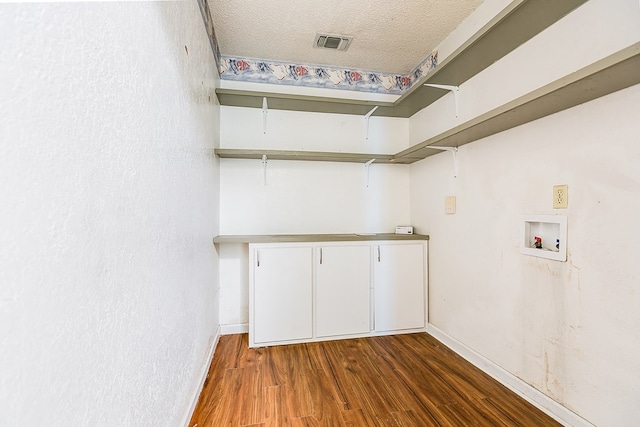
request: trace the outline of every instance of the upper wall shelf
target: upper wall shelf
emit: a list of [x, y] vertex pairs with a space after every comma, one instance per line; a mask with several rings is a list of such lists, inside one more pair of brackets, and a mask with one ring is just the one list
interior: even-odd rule
[[428, 147], [432, 145], [457, 147], [578, 105], [640, 83], [640, 43], [636, 43], [620, 51], [503, 105], [451, 129], [400, 152], [395, 157], [423, 158], [440, 152]]
[[373, 159], [378, 163], [409, 163], [401, 160], [396, 161], [393, 155], [332, 152], [291, 151], [285, 150], [262, 150], [240, 149], [216, 149], [215, 152], [220, 158], [262, 159], [262, 155], [266, 155], [268, 160], [294, 160], [317, 161], [345, 162], [356, 163], [365, 163]]
[[372, 115], [391, 117], [409, 117], [408, 110], [389, 102], [368, 101], [339, 98], [318, 97], [310, 96], [237, 90], [217, 88], [216, 92], [220, 105], [256, 108], [262, 108], [264, 96], [268, 99], [268, 109], [342, 114], [365, 115], [375, 106], [380, 106]]
[[424, 76], [409, 90], [393, 103], [321, 97], [226, 89], [217, 89], [216, 94], [221, 105], [260, 108], [264, 97], [268, 98], [269, 109], [274, 109], [328, 113], [364, 115], [376, 105], [380, 107], [372, 115], [377, 116], [408, 118], [445, 95], [445, 91], [424, 86], [424, 83], [442, 84], [459, 86], [463, 83], [489, 66], [566, 15], [588, 0], [518, 0], [513, 2], [465, 43], [438, 65], [434, 71]]
[[415, 145], [394, 155], [340, 153], [296, 151], [252, 150], [240, 150], [220, 149], [214, 150], [220, 157], [235, 158], [251, 158], [260, 159], [264, 153], [270, 159], [331, 161], [354, 162], [364, 163], [376, 157], [376, 163], [409, 164], [440, 152], [429, 145], [457, 147], [563, 110], [640, 83], [640, 42], [639, 42], [566, 76], [440, 134]]

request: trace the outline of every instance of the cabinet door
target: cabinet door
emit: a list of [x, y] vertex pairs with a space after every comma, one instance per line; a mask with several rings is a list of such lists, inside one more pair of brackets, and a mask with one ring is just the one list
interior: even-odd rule
[[255, 248], [253, 256], [253, 317], [251, 321], [253, 332], [253, 342], [258, 343], [305, 339], [312, 339], [312, 247], [279, 247]]
[[316, 313], [316, 337], [324, 337], [366, 333], [370, 332], [371, 285], [370, 276], [370, 266], [371, 250], [369, 245], [323, 246], [316, 249], [316, 287], [315, 291]]
[[423, 243], [412, 243], [408, 244], [386, 244], [374, 246], [374, 289], [375, 331], [389, 331], [406, 329], [423, 328], [425, 324], [425, 282], [424, 277], [425, 253], [425, 247]]

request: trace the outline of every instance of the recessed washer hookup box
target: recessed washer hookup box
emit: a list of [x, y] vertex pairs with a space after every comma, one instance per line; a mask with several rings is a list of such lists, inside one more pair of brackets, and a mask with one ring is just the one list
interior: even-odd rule
[[395, 234], [413, 234], [413, 227], [411, 226], [396, 226], [396, 229]]

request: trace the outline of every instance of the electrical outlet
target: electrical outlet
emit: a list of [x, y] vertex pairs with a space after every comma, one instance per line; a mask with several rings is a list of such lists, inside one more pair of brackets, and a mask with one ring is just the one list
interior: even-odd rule
[[445, 213], [450, 214], [455, 214], [456, 212], [456, 196], [448, 196], [446, 197], [445, 198]]
[[553, 209], [564, 209], [568, 208], [568, 185], [557, 185], [553, 187]]

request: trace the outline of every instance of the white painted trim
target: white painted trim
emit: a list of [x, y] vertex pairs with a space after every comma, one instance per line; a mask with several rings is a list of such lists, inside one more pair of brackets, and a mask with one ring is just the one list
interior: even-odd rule
[[565, 426], [570, 427], [596, 427], [594, 425], [535, 388], [462, 343], [431, 324], [426, 328], [428, 333], [465, 359], [492, 377], [527, 401]]
[[215, 335], [211, 337], [209, 347], [205, 361], [201, 369], [199, 384], [191, 398], [190, 406], [181, 424], [184, 427], [190, 427], [189, 424], [195, 410], [197, 404], [210, 368], [215, 351], [221, 335], [221, 328], [218, 327]]
[[242, 323], [240, 324], [232, 324], [222, 325], [220, 326], [221, 330], [221, 335], [227, 335], [247, 333], [249, 332], [249, 324], [247, 323]]

